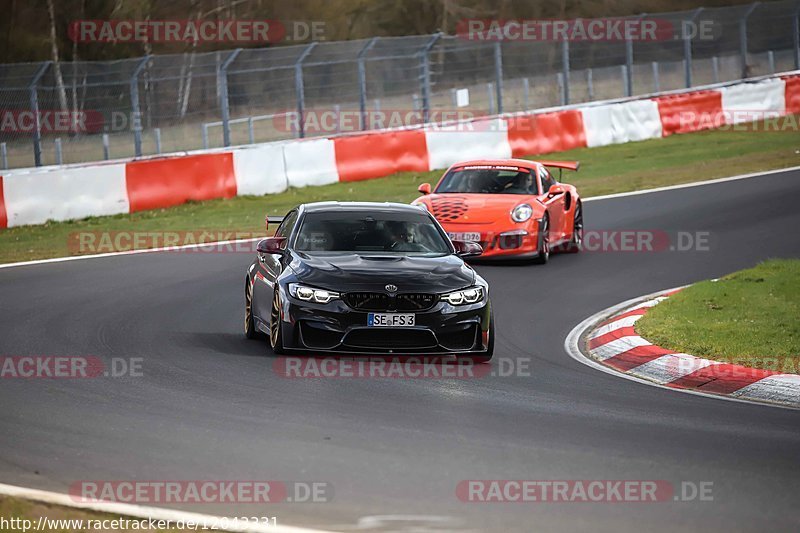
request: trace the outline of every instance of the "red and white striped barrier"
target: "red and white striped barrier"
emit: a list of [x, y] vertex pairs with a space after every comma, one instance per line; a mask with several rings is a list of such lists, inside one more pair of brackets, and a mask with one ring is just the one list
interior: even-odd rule
[[0, 176], [0, 228], [130, 212], [178, 205], [187, 201], [280, 193], [288, 187], [303, 187], [384, 177], [399, 171], [420, 172], [448, 167], [454, 162], [469, 158], [505, 158], [556, 152], [581, 147], [594, 147], [663, 137], [677, 133], [685, 133], [779, 115], [800, 113], [800, 72], [685, 91], [500, 116], [415, 128], [379, 130], [366, 133], [279, 142], [129, 161], [11, 170]]
[[650, 309], [677, 291], [667, 291], [630, 308], [603, 322], [588, 335], [588, 352], [593, 359], [622, 373], [651, 381], [671, 388], [688, 389], [708, 394], [727, 395], [736, 398], [782, 404], [800, 407], [800, 375], [753, 368], [701, 358], [656, 346], [646, 339], [636, 334], [634, 326]]

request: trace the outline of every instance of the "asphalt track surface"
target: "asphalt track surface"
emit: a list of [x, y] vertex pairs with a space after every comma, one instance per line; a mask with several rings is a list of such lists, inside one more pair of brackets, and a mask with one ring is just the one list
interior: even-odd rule
[[[278, 516], [278, 523], [357, 530], [360, 518], [377, 515], [404, 515], [390, 522], [393, 530], [430, 529], [517, 531], [679, 531], [684, 530], [797, 531], [800, 520], [800, 411], [693, 396], [636, 383], [588, 368], [566, 355], [563, 342], [572, 327], [592, 313], [635, 296], [729, 273], [770, 257], [800, 257], [800, 172], [792, 171], [763, 177], [585, 203], [587, 228], [709, 232], [710, 251], [635, 253], [612, 252], [554, 256], [549, 265], [476, 266], [490, 283], [498, 332], [494, 364], [530, 362], [530, 375], [492, 375], [474, 379], [286, 379], [273, 372], [273, 357], [265, 344], [245, 340], [241, 333], [244, 273], [250, 254], [154, 253], [0, 269], [0, 355], [87, 355], [143, 358], [143, 377], [66, 380], [0, 379], [0, 482], [62, 492], [76, 480], [298, 480], [331, 482], [335, 492], [332, 503], [286, 503], [272, 506], [184, 504], [175, 507], [200, 513]], [[456, 498], [455, 485], [466, 479], [608, 479], [713, 482], [713, 501], [642, 503], [463, 503]]]

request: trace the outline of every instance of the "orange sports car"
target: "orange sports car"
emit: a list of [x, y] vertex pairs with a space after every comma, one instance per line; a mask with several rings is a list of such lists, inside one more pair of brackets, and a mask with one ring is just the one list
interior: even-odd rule
[[545, 161], [534, 161], [514, 159], [467, 161], [451, 165], [432, 192], [429, 183], [420, 184], [419, 191], [425, 195], [415, 200], [412, 204], [424, 207], [438, 220], [454, 241], [477, 241], [483, 248], [482, 258], [529, 258], [538, 263], [547, 263], [551, 251], [575, 252], [579, 250], [583, 235], [583, 214], [581, 200], [575, 187], [556, 180], [547, 167], [559, 169], [559, 178], [563, 169], [578, 171], [579, 162]]

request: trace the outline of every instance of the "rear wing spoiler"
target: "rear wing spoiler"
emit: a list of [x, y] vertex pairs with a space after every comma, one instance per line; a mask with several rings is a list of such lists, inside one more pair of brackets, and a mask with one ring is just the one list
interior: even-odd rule
[[541, 164], [545, 166], [574, 171], [578, 171], [580, 166], [580, 161], [537, 161]]

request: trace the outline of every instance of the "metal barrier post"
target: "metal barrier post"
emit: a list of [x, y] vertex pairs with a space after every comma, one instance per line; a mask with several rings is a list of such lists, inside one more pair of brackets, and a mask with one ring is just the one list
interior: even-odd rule
[[496, 78], [495, 88], [496, 92], [496, 107], [498, 115], [503, 113], [503, 101], [502, 97], [503, 93], [503, 74], [502, 51], [501, 46], [503, 42], [499, 40], [494, 43], [495, 76]]
[[360, 125], [361, 130], [367, 130], [366, 109], [366, 100], [367, 96], [365, 56], [377, 41], [380, 37], [372, 37], [359, 52], [357, 56], [358, 66], [359, 88]]
[[570, 64], [569, 55], [569, 43], [567, 39], [562, 40], [562, 74], [561, 72], [562, 105], [568, 105], [570, 100], [569, 79]]
[[62, 143], [61, 138], [56, 138], [54, 141], [55, 146], [55, 150], [56, 164], [62, 166], [63, 162]]
[[156, 153], [161, 155], [162, 151], [161, 134], [161, 129], [157, 127], [155, 129], [154, 127], [155, 143]]
[[[681, 28], [684, 45], [684, 64], [685, 84], [686, 88], [692, 88], [692, 38], [688, 28], [684, 21], [682, 21]], [[692, 14], [688, 22], [693, 24], [704, 8], [701, 7], [695, 10]]]
[[798, 2], [798, 6], [794, 13], [793, 22], [793, 35], [795, 68], [800, 70], [800, 2]]
[[134, 132], [134, 152], [136, 157], [142, 156], [142, 126], [140, 114], [138, 82], [138, 76], [144, 68], [151, 56], [144, 56], [139, 62], [131, 75], [130, 84], [131, 111], [132, 113], [131, 122]]
[[0, 162], [1, 166], [0, 167], [4, 170], [8, 169], [8, 161], [7, 146], [5, 142], [1, 142], [0, 145]]
[[422, 77], [422, 101], [423, 123], [429, 122], [430, 112], [430, 62], [429, 53], [443, 34], [440, 32], [432, 36], [419, 53], [420, 54]]
[[110, 154], [109, 137], [107, 133], [103, 133], [102, 138], [103, 150], [104, 160], [109, 160], [110, 158]]
[[747, 28], [747, 20], [753, 12], [758, 6], [759, 2], [752, 3], [742, 17], [739, 24], [740, 44], [740, 55], [741, 77], [744, 78], [748, 77], [747, 53], [748, 49]]
[[[630, 35], [626, 35], [625, 44], [626, 57], [625, 74], [626, 78], [625, 89], [625, 96], [629, 97], [633, 95], [633, 64], [634, 56], [633, 41]], [[646, 16], [645, 12], [636, 18], [637, 22], [640, 22]]]
[[227, 70], [230, 65], [242, 51], [240, 47], [231, 52], [221, 65], [218, 74], [218, 85], [220, 89], [220, 103], [222, 123], [223, 133], [223, 143], [226, 148], [231, 145], [229, 106], [229, 97], [227, 79]]
[[33, 132], [34, 160], [35, 166], [42, 166], [41, 135], [41, 120], [39, 111], [37, 85], [39, 81], [51, 64], [48, 60], [39, 67], [28, 86], [31, 110], [33, 114], [35, 127]]
[[304, 117], [305, 105], [304, 83], [303, 78], [302, 63], [316, 46], [317, 42], [312, 42], [305, 48], [296, 61], [294, 65], [295, 71], [295, 79], [297, 106], [298, 132], [298, 137], [303, 138], [305, 137]]

